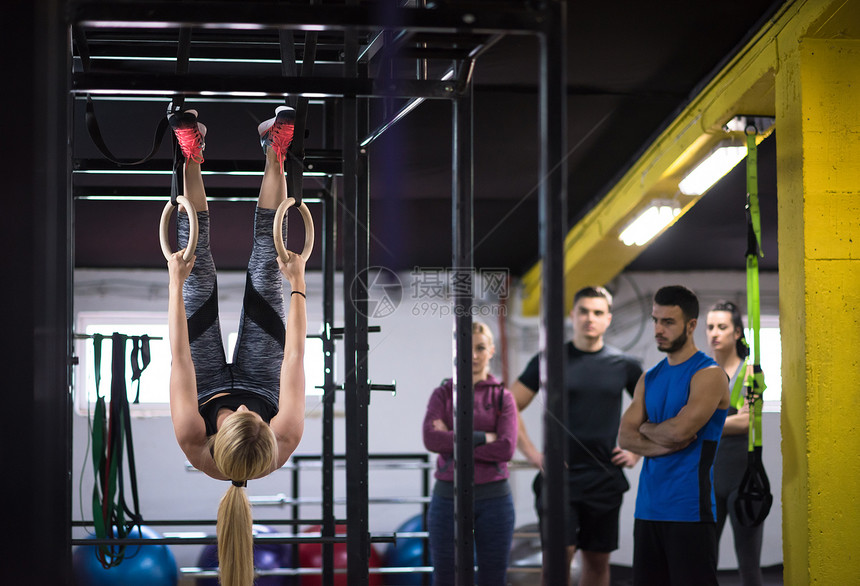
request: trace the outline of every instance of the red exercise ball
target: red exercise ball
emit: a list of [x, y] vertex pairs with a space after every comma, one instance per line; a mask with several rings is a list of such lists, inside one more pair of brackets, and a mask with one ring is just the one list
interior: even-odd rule
[[[303, 543], [298, 545], [299, 551], [299, 567], [304, 568], [322, 568], [322, 545], [318, 543]], [[339, 569], [347, 569], [347, 548], [346, 543], [334, 543], [334, 568]], [[321, 575], [301, 575], [301, 586], [322, 586], [322, 580]], [[381, 557], [377, 552], [375, 548], [371, 546], [371, 554], [368, 564], [369, 568], [381, 568]], [[370, 573], [369, 578], [369, 586], [383, 586], [382, 575]], [[347, 574], [335, 574], [334, 586], [347, 586]], [[321, 527], [317, 525], [306, 528], [303, 533], [321, 533]], [[346, 534], [346, 525], [338, 525], [335, 530], [336, 534]]]

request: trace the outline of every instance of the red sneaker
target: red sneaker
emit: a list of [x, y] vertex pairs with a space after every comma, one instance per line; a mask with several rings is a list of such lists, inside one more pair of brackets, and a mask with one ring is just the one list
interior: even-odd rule
[[204, 160], [202, 153], [205, 147], [204, 138], [206, 134], [206, 127], [197, 121], [197, 110], [187, 110], [182, 112], [171, 114], [168, 117], [169, 123], [179, 143], [181, 151], [187, 160], [202, 164]]
[[258, 126], [258, 131], [264, 152], [264, 154], [269, 146], [274, 150], [278, 158], [279, 162], [283, 163], [286, 157], [286, 153], [289, 147], [293, 137], [295, 124], [295, 110], [287, 106], [279, 106], [275, 111], [275, 117], [265, 121]]

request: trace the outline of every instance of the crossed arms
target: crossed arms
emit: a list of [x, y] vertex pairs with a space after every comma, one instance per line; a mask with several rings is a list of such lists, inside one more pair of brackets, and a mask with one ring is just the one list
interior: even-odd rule
[[695, 440], [698, 432], [707, 422], [718, 408], [727, 408], [729, 400], [729, 391], [726, 377], [721, 368], [715, 366], [700, 370], [691, 378], [689, 398], [685, 406], [673, 417], [658, 424], [648, 421], [644, 400], [645, 392], [644, 373], [640, 378], [636, 386], [631, 404], [622, 416], [619, 434], [619, 444], [622, 448], [647, 457], [656, 457], [682, 450]]

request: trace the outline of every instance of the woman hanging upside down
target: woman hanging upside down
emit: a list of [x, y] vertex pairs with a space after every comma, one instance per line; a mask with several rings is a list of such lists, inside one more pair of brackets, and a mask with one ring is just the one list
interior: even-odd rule
[[[262, 477], [283, 466], [302, 438], [305, 406], [304, 349], [306, 333], [305, 262], [299, 254], [289, 253], [285, 263], [276, 254], [272, 230], [275, 211], [287, 195], [283, 163], [294, 130], [294, 110], [284, 106], [276, 108], [276, 116], [258, 126], [266, 161], [255, 217], [253, 247], [248, 267], [241, 319], [232, 364], [226, 361], [218, 316], [216, 273], [209, 245], [209, 214], [201, 172], [206, 131], [193, 109], [173, 114], [168, 119], [185, 158], [184, 193], [197, 212], [199, 234], [195, 255], [185, 262], [181, 249], [169, 258], [169, 322], [172, 363], [170, 383], [170, 411], [178, 443], [192, 465], [213, 478], [233, 482], [219, 504], [217, 523], [218, 553], [223, 586], [252, 586], [254, 571], [251, 509], [244, 487], [248, 480]], [[189, 217], [182, 209], [177, 216], [180, 249], [188, 244]], [[289, 310], [284, 327], [284, 304], [281, 274], [291, 285]]]

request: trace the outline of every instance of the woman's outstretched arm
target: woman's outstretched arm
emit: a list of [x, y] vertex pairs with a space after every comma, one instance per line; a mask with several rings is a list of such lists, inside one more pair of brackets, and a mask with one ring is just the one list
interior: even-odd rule
[[191, 464], [207, 474], [216, 478], [224, 477], [217, 470], [206, 448], [206, 435], [204, 422], [198, 411], [195, 371], [191, 354], [186, 315], [182, 290], [185, 281], [190, 273], [196, 257], [188, 261], [183, 260], [182, 251], [178, 251], [169, 259], [168, 320], [171, 355], [171, 370], [169, 388], [171, 416], [177, 441]]
[[284, 355], [280, 375], [279, 412], [270, 422], [278, 443], [278, 452], [277, 467], [281, 467], [297, 447], [303, 434], [305, 413], [305, 388], [304, 355], [307, 326], [305, 267], [305, 260], [298, 254], [290, 252], [289, 260], [285, 264], [279, 257], [278, 262], [281, 272], [289, 282], [293, 293], [290, 294], [286, 328]]

